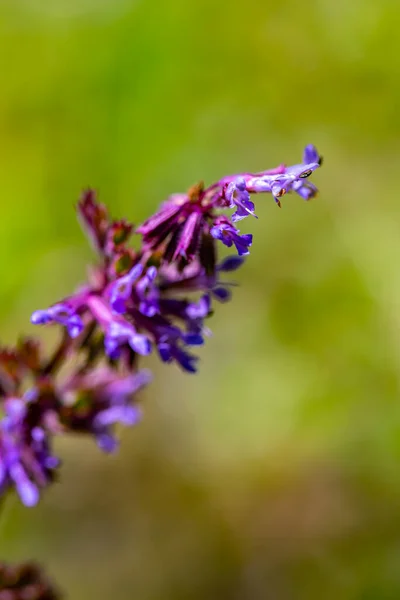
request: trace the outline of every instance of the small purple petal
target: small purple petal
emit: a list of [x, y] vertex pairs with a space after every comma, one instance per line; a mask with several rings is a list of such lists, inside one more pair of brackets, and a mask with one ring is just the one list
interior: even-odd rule
[[18, 462], [10, 466], [9, 471], [10, 475], [14, 482], [18, 493], [24, 505], [28, 507], [31, 507], [37, 504], [39, 500], [39, 492], [37, 487], [30, 481], [25, 472], [23, 468]]
[[31, 316], [31, 323], [35, 325], [51, 323], [52, 319], [49, 315], [47, 310], [36, 310]]
[[83, 322], [80, 316], [73, 311], [70, 307], [64, 304], [57, 304], [50, 307], [49, 309], [36, 311], [31, 315], [31, 323], [42, 325], [52, 323], [57, 323], [66, 327], [69, 334], [72, 338], [78, 337], [83, 330], [84, 326]]
[[317, 188], [313, 183], [308, 181], [298, 180], [293, 185], [293, 190], [298, 194], [305, 200], [309, 200], [316, 196], [317, 192], [318, 192]]
[[186, 315], [191, 319], [202, 319], [209, 315], [211, 304], [209, 295], [205, 294], [207, 295], [203, 295], [197, 303], [191, 303], [187, 306], [186, 311]]
[[53, 456], [47, 456], [44, 460], [44, 465], [47, 469], [52, 470], [53, 470], [59, 466], [60, 462], [60, 461], [57, 457]]
[[213, 295], [221, 302], [226, 302], [230, 300], [231, 298], [231, 294], [230, 290], [224, 287], [220, 286], [216, 287], [215, 286], [212, 290]]
[[109, 433], [101, 433], [96, 435], [96, 441], [99, 448], [103, 451], [107, 453], [114, 453], [118, 447], [118, 443], [114, 436]]
[[188, 333], [189, 334], [184, 334], [183, 338], [185, 343], [188, 345], [197, 346], [199, 346], [204, 344], [204, 340], [202, 336], [200, 334]]
[[82, 332], [84, 328], [84, 325], [81, 318], [77, 315], [72, 315], [66, 322], [66, 324], [67, 330], [71, 338], [75, 338], [79, 336]]
[[234, 244], [240, 257], [249, 254], [248, 248], [252, 245], [252, 234], [239, 235], [239, 231], [232, 226], [224, 223], [213, 227], [210, 232], [213, 237], [222, 241], [225, 246], [230, 247]]
[[107, 427], [114, 424], [119, 423], [126, 425], [132, 425], [137, 423], [141, 417], [141, 411], [137, 407], [129, 406], [114, 406], [102, 411], [96, 415], [93, 424], [95, 428]]
[[234, 271], [239, 268], [243, 264], [245, 260], [243, 257], [236, 255], [231, 255], [222, 260], [217, 266], [217, 270], [223, 272], [230, 272]]
[[129, 344], [133, 350], [139, 354], [143, 355], [147, 355], [151, 353], [151, 349], [152, 349], [150, 340], [146, 336], [139, 334], [134, 334], [129, 340]]
[[161, 359], [164, 362], [169, 362], [172, 360], [172, 356], [170, 346], [171, 345], [166, 342], [160, 342], [157, 346], [158, 351]]
[[246, 188], [246, 183], [244, 178], [240, 177], [228, 184], [225, 191], [225, 197], [228, 202], [230, 207], [232, 208], [236, 207], [236, 211], [232, 216], [232, 222], [236, 222], [250, 215], [257, 218], [254, 212], [255, 208], [254, 203], [250, 200], [250, 196]]
[[141, 276], [144, 267], [139, 263], [138, 263], [125, 275], [116, 280], [109, 289], [110, 303], [114, 311], [120, 314], [124, 314], [126, 311], [126, 302], [132, 294], [132, 289], [134, 282]]
[[104, 340], [104, 344], [106, 353], [109, 357], [110, 359], [115, 360], [119, 358], [121, 354], [121, 352], [118, 341], [114, 338], [113, 338], [106, 336]]
[[43, 442], [43, 439], [44, 441], [46, 435], [43, 429], [39, 427], [34, 427], [31, 432], [32, 439], [37, 442]]
[[308, 163], [316, 163], [320, 164], [321, 160], [321, 158], [316, 148], [313, 144], [310, 144], [305, 147], [303, 155], [303, 163], [307, 164]]

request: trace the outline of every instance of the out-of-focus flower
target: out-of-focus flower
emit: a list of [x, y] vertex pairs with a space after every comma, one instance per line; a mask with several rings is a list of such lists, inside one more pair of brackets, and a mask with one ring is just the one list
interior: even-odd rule
[[61, 594], [46, 577], [38, 564], [30, 563], [8, 564], [10, 563], [0, 562], [0, 600], [61, 600]]
[[[92, 362], [94, 355], [87, 338], [81, 349], [84, 356], [80, 361], [77, 349], [71, 357], [71, 347], [64, 337], [50, 360], [43, 360], [37, 347], [30, 340], [21, 342], [15, 350], [0, 349], [0, 499], [9, 489], [15, 489], [25, 506], [34, 506], [39, 502], [41, 490], [55, 480], [61, 462], [52, 452], [53, 439], [55, 435], [77, 433], [92, 436], [101, 449], [110, 452], [116, 448], [115, 425], [119, 423], [129, 427], [139, 421], [141, 413], [137, 403], [136, 393], [150, 382], [151, 376], [147, 370], [137, 371], [135, 364], [127, 364], [123, 370], [117, 370], [109, 366], [95, 366]], [[75, 368], [59, 373], [59, 368], [68, 366], [69, 358], [73, 359]], [[32, 385], [23, 391], [27, 380]]]
[[85, 374], [77, 374], [62, 388], [57, 391], [62, 401], [60, 416], [64, 428], [69, 431], [93, 435], [99, 447], [106, 452], [112, 452], [119, 446], [115, 433], [115, 425], [133, 426], [141, 420], [141, 410], [135, 401], [136, 394], [152, 380], [149, 370], [143, 370], [136, 373], [128, 373], [122, 376], [110, 368], [100, 367]]
[[29, 401], [25, 398], [9, 397], [3, 403], [3, 417], [0, 422], [0, 493], [12, 486], [16, 489], [23, 503], [27, 506], [34, 506], [39, 501], [39, 489], [46, 486], [54, 478], [53, 473], [59, 463], [58, 459], [50, 453], [50, 438], [45, 427], [45, 414], [39, 415], [34, 411], [29, 411]]

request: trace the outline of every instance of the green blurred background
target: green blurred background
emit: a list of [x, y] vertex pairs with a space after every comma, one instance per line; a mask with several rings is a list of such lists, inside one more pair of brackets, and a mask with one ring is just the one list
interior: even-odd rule
[[115, 216], [141, 221], [172, 191], [182, 191], [201, 178], [210, 183], [224, 174], [298, 162], [305, 144], [313, 142], [325, 157], [325, 166], [312, 177], [321, 190], [317, 200], [307, 204], [296, 196], [286, 196], [279, 211], [269, 196], [257, 198], [258, 221], [247, 221], [241, 229], [255, 233], [252, 254], [238, 277], [241, 284], [229, 306], [220, 307], [212, 323], [214, 335], [202, 352], [201, 374], [193, 377], [149, 361], [157, 380], [144, 396], [145, 420], [137, 429], [123, 432], [119, 456], [103, 457], [90, 441], [62, 440], [57, 449], [65, 461], [62, 481], [46, 493], [38, 510], [28, 510], [10, 502], [2, 521], [0, 555], [7, 559], [32, 558], [42, 561], [71, 599], [210, 600], [391, 600], [400, 598], [400, 214], [396, 179], [399, 173], [400, 95], [400, 37], [398, 31], [398, 0], [280, 0], [215, 1], [205, 0], [2, 0], [0, 4], [0, 50], [3, 61], [0, 99], [1, 263], [0, 316], [3, 341], [12, 342], [19, 331], [35, 331], [28, 323], [31, 310], [49, 305], [83, 280], [91, 252], [77, 224], [73, 208], [82, 187], [94, 185]]

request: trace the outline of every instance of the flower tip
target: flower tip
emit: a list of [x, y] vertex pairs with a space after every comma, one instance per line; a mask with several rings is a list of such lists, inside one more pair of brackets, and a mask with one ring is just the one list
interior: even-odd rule
[[32, 507], [36, 506], [39, 501], [39, 492], [36, 486], [35, 486], [30, 482], [26, 482], [19, 486], [18, 493], [20, 497], [23, 504], [27, 507]]
[[67, 323], [67, 327], [68, 333], [69, 334], [71, 338], [75, 338], [79, 336], [82, 332], [84, 328], [84, 326], [81, 318], [77, 315], [72, 316]]
[[139, 263], [132, 267], [132, 268], [128, 274], [128, 277], [130, 282], [134, 282], [137, 278], [139, 278], [143, 271], [143, 267], [141, 263]]
[[152, 347], [150, 340], [146, 336], [139, 334], [135, 334], [130, 340], [130, 345], [134, 351], [141, 355], [147, 355], [151, 353]]
[[33, 313], [32, 314], [30, 318], [30, 322], [35, 325], [47, 323], [47, 316], [46, 311], [40, 310], [38, 310]]
[[220, 264], [216, 266], [218, 271], [227, 272], [235, 271], [237, 269], [244, 263], [245, 259], [240, 256], [236, 255], [231, 255], [222, 260]]
[[96, 436], [97, 445], [101, 451], [109, 454], [114, 453], [118, 450], [118, 443], [116, 439], [112, 435], [108, 433], [101, 433]]
[[308, 163], [318, 163], [319, 167], [322, 163], [322, 158], [319, 154], [316, 148], [313, 144], [309, 144], [304, 148], [303, 157], [303, 163], [307, 164]]

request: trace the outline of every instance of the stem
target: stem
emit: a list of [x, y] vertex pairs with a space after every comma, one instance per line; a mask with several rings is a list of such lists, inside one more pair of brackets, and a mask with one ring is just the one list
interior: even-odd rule
[[47, 364], [43, 367], [42, 372], [43, 375], [48, 375], [51, 373], [56, 371], [58, 367], [62, 364], [68, 349], [71, 345], [72, 340], [65, 331], [59, 345], [56, 349], [52, 357], [48, 360]]

